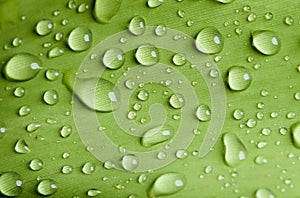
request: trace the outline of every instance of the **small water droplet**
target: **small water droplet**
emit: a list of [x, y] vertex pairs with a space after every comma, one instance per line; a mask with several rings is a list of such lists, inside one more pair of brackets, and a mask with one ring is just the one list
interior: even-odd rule
[[67, 7], [70, 9], [76, 9], [76, 5], [75, 0], [69, 0], [67, 4]]
[[58, 94], [55, 90], [48, 90], [44, 92], [43, 97], [44, 102], [49, 105], [53, 105], [57, 104], [59, 99]]
[[125, 170], [130, 171], [134, 171], [138, 166], [139, 162], [138, 157], [132, 154], [129, 154], [122, 157], [122, 166]]
[[239, 164], [242, 161], [246, 159], [247, 151], [244, 145], [241, 141], [235, 134], [231, 133], [225, 133], [223, 137], [223, 143], [225, 146], [225, 154], [224, 158], [227, 165], [231, 166], [235, 166]]
[[41, 125], [37, 123], [33, 122], [33, 123], [28, 124], [26, 127], [27, 132], [31, 132], [30, 133], [35, 131], [41, 127]]
[[293, 25], [294, 24], [294, 20], [293, 17], [289, 16], [286, 16], [284, 20], [285, 24], [289, 26]]
[[185, 11], [180, 9], [180, 10], [177, 11], [177, 15], [181, 18], [184, 18], [185, 16]]
[[84, 51], [88, 49], [89, 49], [92, 44], [92, 33], [87, 27], [81, 26], [82, 27], [77, 27], [70, 32], [67, 43], [71, 50], [75, 51], [76, 52]]
[[102, 192], [100, 190], [96, 189], [89, 189], [87, 192], [87, 196], [91, 197], [95, 197], [101, 194]]
[[26, 154], [24, 153], [28, 153], [32, 150], [30, 150], [28, 145], [26, 141], [23, 139], [19, 139], [16, 143], [14, 148], [17, 153]]
[[155, 34], [158, 36], [163, 36], [167, 34], [167, 27], [164, 25], [158, 25], [155, 29]]
[[261, 165], [269, 163], [268, 162], [267, 158], [261, 155], [260, 155], [255, 158], [255, 162], [257, 165]]
[[23, 42], [23, 39], [19, 37], [15, 37], [12, 41], [12, 43], [11, 41], [12, 46], [17, 47], [21, 46]]
[[68, 165], [64, 165], [61, 170], [62, 173], [65, 174], [69, 174], [73, 172], [73, 167]]
[[213, 167], [211, 166], [207, 166], [204, 168], [204, 172], [207, 174], [209, 174], [213, 172]]
[[236, 120], [239, 120], [243, 119], [245, 114], [243, 110], [241, 109], [236, 109], [235, 111], [234, 109], [233, 116]]
[[260, 188], [256, 191], [255, 196], [257, 198], [275, 198], [275, 196], [272, 191], [271, 191], [268, 189]]
[[70, 136], [72, 132], [72, 127], [69, 125], [65, 125], [61, 128], [60, 133], [61, 137], [65, 138]]
[[27, 53], [20, 53], [11, 57], [8, 62], [7, 62], [3, 68], [3, 72], [5, 77], [9, 80], [22, 81], [26, 81], [31, 79], [35, 77], [42, 68], [41, 67], [42, 64], [38, 57], [34, 55]]
[[156, 197], [170, 195], [176, 194], [184, 188], [186, 184], [186, 178], [184, 175], [177, 173], [166, 173], [162, 175], [161, 175], [157, 178], [156, 179], [152, 185], [150, 190], [149, 192], [149, 196], [152, 197]]
[[231, 90], [236, 91], [242, 91], [248, 88], [250, 85], [252, 81], [252, 76], [249, 70], [244, 67], [240, 66], [234, 66], [230, 68], [228, 72], [228, 79], [227, 81], [229, 86]]
[[22, 194], [23, 188], [23, 181], [18, 173], [14, 172], [2, 172], [0, 178], [0, 191], [2, 195], [10, 197], [14, 197], [19, 196]]
[[169, 97], [169, 102], [170, 106], [176, 109], [180, 109], [184, 106], [185, 102], [184, 97], [180, 94], [172, 94], [170, 98]]
[[257, 122], [256, 120], [251, 118], [250, 120], [249, 118], [246, 124], [249, 128], [254, 128], [256, 126]]
[[159, 53], [158, 49], [154, 46], [149, 44], [145, 44], [140, 46], [139, 46], [137, 50], [136, 51], [135, 56], [137, 61], [141, 64], [145, 66], [150, 66], [155, 64], [159, 62], [160, 56], [159, 58]]
[[115, 48], [109, 50], [107, 50], [104, 55], [102, 60], [104, 65], [108, 68], [111, 69], [117, 69], [121, 67], [124, 64], [125, 60], [123, 51], [119, 49]]
[[235, 0], [215, 0], [221, 3], [226, 4], [233, 2]]
[[83, 165], [82, 170], [83, 173], [88, 175], [93, 173], [95, 171], [95, 167], [96, 168], [94, 163], [90, 162], [87, 162]]
[[78, 13], [82, 13], [86, 12], [89, 8], [89, 4], [88, 4], [84, 2], [85, 3], [82, 3], [78, 6], [77, 11]]
[[178, 66], [182, 66], [182, 65], [186, 64], [187, 60], [185, 56], [182, 54], [178, 53], [174, 55], [172, 59], [173, 63]]
[[172, 130], [168, 128], [156, 127], [151, 129], [146, 132], [145, 133], [141, 138], [141, 144], [145, 147], [149, 147], [168, 141], [172, 136]]
[[255, 13], [250, 13], [247, 18], [247, 21], [250, 22], [254, 22], [255, 21], [257, 17]]
[[25, 105], [20, 107], [18, 112], [19, 116], [23, 117], [29, 115], [31, 111], [30, 107]]
[[209, 107], [210, 106], [208, 106], [204, 104], [203, 104], [199, 106], [196, 111], [196, 116], [199, 121], [205, 122], [210, 120], [211, 118], [211, 111]]
[[130, 89], [131, 90], [135, 88], [137, 86], [135, 81], [130, 79], [128, 80], [126, 80], [125, 83], [126, 88]]
[[286, 118], [289, 119], [294, 119], [296, 117], [296, 113], [294, 112], [289, 112], [286, 114]]
[[195, 41], [196, 47], [200, 52], [208, 54], [214, 54], [218, 53], [222, 50], [224, 45], [224, 41], [223, 37], [219, 31], [214, 27], [207, 27], [203, 29], [198, 33], [198, 34]]
[[184, 149], [180, 149], [176, 151], [175, 156], [179, 159], [183, 159], [187, 157], [188, 155], [187, 151]]
[[56, 33], [54, 37], [54, 38], [56, 41], [60, 41], [64, 38], [64, 34], [61, 32], [57, 33]]
[[54, 26], [54, 24], [51, 20], [45, 19], [43, 20], [38, 21], [35, 27], [35, 30], [38, 35], [43, 36], [50, 34], [53, 30]]
[[23, 97], [25, 94], [25, 88], [21, 87], [17, 87], [17, 89], [16, 87], [13, 93], [14, 95], [15, 96], [19, 98]]
[[64, 19], [61, 21], [61, 25], [66, 26], [69, 22], [69, 20], [68, 19]]
[[138, 183], [141, 184], [142, 184], [146, 182], [148, 178], [147, 175], [143, 174], [141, 174], [138, 178]]
[[194, 21], [192, 20], [188, 20], [186, 23], [187, 26], [190, 27], [194, 25]]
[[267, 30], [259, 30], [261, 31], [256, 31], [252, 32], [252, 45], [260, 52], [265, 55], [273, 55], [279, 52], [279, 51], [281, 47], [281, 43], [279, 38], [276, 34], [275, 32]]
[[122, 0], [109, 0], [111, 1], [103, 0], [96, 0], [94, 4], [93, 12], [93, 16], [94, 18], [97, 22], [106, 24], [111, 22], [112, 18], [116, 15], [119, 9], [122, 2]]
[[162, 160], [166, 159], [167, 155], [167, 153], [163, 151], [159, 151], [157, 154], [157, 159]]
[[45, 179], [43, 180], [38, 184], [36, 189], [39, 194], [45, 196], [53, 195], [57, 190], [57, 186], [55, 181], [51, 179]]
[[149, 8], [155, 8], [161, 5], [164, 1], [165, 0], [148, 0], [147, 4]]
[[39, 159], [35, 159], [31, 160], [29, 164], [29, 168], [34, 171], [38, 171], [42, 169], [43, 167], [43, 161]]
[[269, 136], [272, 132], [273, 131], [269, 128], [264, 128], [261, 130], [261, 134], [267, 136]]
[[59, 71], [58, 71], [54, 69], [48, 69], [45, 74], [45, 77], [48, 79], [46, 80], [53, 81], [57, 80], [60, 75]]
[[272, 20], [273, 18], [273, 14], [270, 12], [266, 12], [264, 16], [265, 19], [268, 20]]
[[47, 57], [50, 58], [55, 58], [63, 55], [64, 53], [64, 49], [60, 47], [55, 47], [51, 49], [48, 51]]
[[144, 18], [140, 16], [136, 16], [132, 18], [129, 24], [129, 31], [133, 34], [137, 36], [142, 35], [145, 31], [145, 24], [146, 26]]

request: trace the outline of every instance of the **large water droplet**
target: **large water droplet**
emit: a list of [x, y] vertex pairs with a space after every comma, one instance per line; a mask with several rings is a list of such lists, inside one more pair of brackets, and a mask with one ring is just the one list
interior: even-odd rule
[[43, 98], [44, 102], [49, 105], [53, 105], [57, 104], [59, 100], [58, 93], [54, 90], [48, 90], [44, 92]]
[[90, 197], [95, 197], [101, 194], [101, 191], [97, 189], [90, 189], [87, 191], [87, 195]]
[[294, 145], [298, 148], [300, 148], [300, 122], [296, 122], [298, 123], [294, 123], [291, 127], [292, 138]]
[[15, 151], [18, 153], [23, 153], [21, 154], [27, 153], [31, 152], [30, 151], [29, 147], [27, 143], [24, 139], [20, 139], [16, 142], [15, 147]]
[[122, 166], [125, 170], [129, 171], [133, 171], [137, 168], [139, 163], [138, 158], [138, 157], [132, 154], [129, 154], [122, 157]]
[[241, 161], [245, 160], [246, 158], [247, 151], [245, 147], [241, 141], [235, 134], [231, 133], [225, 133], [223, 137], [223, 143], [225, 146], [225, 156], [224, 156], [226, 164], [230, 166], [234, 166], [238, 165]]
[[159, 58], [159, 53], [158, 49], [154, 46], [149, 44], [144, 44], [146, 45], [141, 45], [137, 50], [135, 54], [136, 60], [141, 64], [145, 66], [150, 66], [155, 64], [159, 62], [160, 56]]
[[91, 162], [88, 162], [84, 164], [82, 168], [82, 172], [85, 174], [89, 174], [88, 175], [93, 173], [94, 172], [96, 167], [95, 168], [95, 164]]
[[19, 196], [22, 194], [23, 188], [23, 182], [20, 175], [18, 173], [14, 172], [5, 172], [1, 174], [0, 179], [0, 190], [1, 194], [7, 196], [12, 197]]
[[171, 139], [172, 135], [172, 131], [170, 128], [166, 127], [156, 127], [149, 130], [142, 136], [141, 140], [141, 144], [145, 147], [150, 147], [167, 141]]
[[161, 5], [164, 1], [165, 0], [148, 0], [147, 4], [149, 6], [147, 7], [154, 8], [155, 8]]
[[117, 69], [121, 67], [124, 64], [125, 60], [123, 51], [119, 49], [115, 48], [109, 50], [107, 50], [104, 55], [102, 60], [104, 65], [108, 68], [111, 69]]
[[103, 0], [96, 0], [94, 4], [93, 15], [93, 16], [97, 22], [104, 23], [110, 23], [113, 16], [115, 16], [118, 11], [121, 4], [122, 0], [109, 0], [111, 1]]
[[209, 106], [203, 104], [199, 106], [196, 111], [196, 116], [198, 119], [199, 120], [203, 122], [208, 121], [211, 119], [211, 111], [209, 107]]
[[27, 53], [19, 53], [10, 58], [10, 59], [5, 65], [3, 68], [3, 73], [4, 75], [8, 80], [23, 81], [29, 80], [35, 77], [40, 70], [42, 69], [41, 66], [42, 64], [38, 57], [34, 55]]
[[224, 45], [224, 41], [223, 37], [219, 31], [214, 27], [207, 27], [203, 29], [198, 33], [198, 34], [195, 41], [196, 47], [200, 52], [208, 54], [214, 54], [218, 53], [222, 50]]
[[78, 52], [80, 51], [84, 51], [88, 49], [89, 49], [92, 44], [92, 32], [86, 27], [78, 27], [74, 29], [73, 29], [69, 35], [68, 40], [68, 44], [71, 50]]
[[180, 191], [185, 187], [186, 183], [186, 179], [184, 175], [177, 173], [167, 173], [158, 177], [153, 184], [149, 192], [149, 196], [151, 197], [155, 197], [162, 196], [171, 195], [176, 193]]
[[39, 159], [35, 159], [31, 160], [29, 164], [29, 168], [34, 171], [38, 171], [42, 169], [43, 167], [43, 161]]
[[262, 30], [260, 31], [256, 31], [252, 32], [252, 45], [260, 52], [265, 55], [273, 55], [279, 52], [279, 51], [281, 47], [281, 43], [279, 38], [276, 34], [275, 32], [267, 30]]
[[257, 190], [255, 194], [255, 197], [258, 198], [275, 198], [275, 195], [268, 189], [261, 188]]
[[143, 17], [139, 16], [136, 16], [132, 18], [129, 24], [129, 31], [133, 34], [137, 36], [142, 35], [145, 31], [145, 21]]
[[18, 112], [19, 116], [23, 117], [29, 115], [29, 114], [31, 111], [30, 107], [25, 105], [23, 106], [21, 106]]
[[48, 196], [53, 194], [56, 193], [57, 189], [57, 186], [55, 181], [51, 179], [45, 179], [43, 180], [38, 184], [36, 189], [39, 194], [44, 196]]
[[54, 24], [51, 20], [46, 19], [42, 20], [38, 21], [38, 22], [35, 27], [35, 30], [38, 35], [43, 36], [50, 34], [53, 30], [54, 26]]
[[231, 90], [236, 91], [242, 91], [248, 88], [250, 85], [252, 81], [252, 76], [249, 70], [244, 67], [240, 66], [234, 66], [230, 68], [228, 72], [228, 84]]
[[113, 111], [119, 107], [120, 103], [120, 95], [118, 90], [114, 86], [111, 82], [104, 79], [92, 78], [86, 79], [76, 78], [76, 86], [77, 84], [75, 91], [73, 88], [75, 78], [73, 74], [67, 73], [64, 76], [64, 84], [66, 84], [69, 89], [73, 91], [80, 100], [88, 107], [97, 111], [105, 112], [109, 112]]
[[169, 97], [169, 102], [170, 106], [176, 109], [179, 109], [183, 107], [185, 103], [184, 97], [180, 94], [172, 94], [170, 98]]
[[25, 88], [21, 87], [17, 87], [14, 91], [13, 93], [14, 95], [15, 96], [19, 98], [23, 97], [25, 94]]

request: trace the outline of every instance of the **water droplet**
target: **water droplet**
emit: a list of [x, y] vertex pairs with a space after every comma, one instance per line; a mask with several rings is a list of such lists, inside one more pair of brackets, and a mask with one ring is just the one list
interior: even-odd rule
[[186, 183], [186, 178], [184, 175], [177, 173], [165, 173], [167, 174], [160, 175], [155, 181], [151, 187], [149, 194], [150, 197], [156, 197], [170, 195], [177, 193], [183, 189], [185, 187]]
[[250, 22], [254, 22], [255, 21], [257, 17], [255, 13], [250, 13], [247, 18], [247, 21]]
[[231, 166], [235, 166], [239, 164], [242, 161], [246, 159], [247, 151], [244, 145], [241, 141], [235, 134], [231, 133], [225, 133], [223, 137], [223, 143], [225, 146], [225, 154], [224, 158], [227, 165]]
[[14, 172], [3, 172], [5, 173], [1, 173], [0, 180], [0, 190], [1, 194], [7, 196], [12, 197], [19, 196], [22, 194], [23, 188], [23, 181], [18, 173]]
[[257, 143], [257, 148], [261, 149], [266, 147], [267, 146], [267, 142], [263, 141], [261, 141]]
[[67, 7], [70, 9], [76, 9], [76, 5], [75, 0], [69, 0], [67, 4]]
[[75, 93], [78, 98], [89, 108], [97, 111], [104, 112], [109, 112], [113, 111], [119, 107], [120, 103], [120, 93], [111, 82], [104, 79], [93, 78], [89, 78], [85, 79], [77, 78], [76, 81], [77, 86], [75, 90], [73, 89], [75, 74], [71, 73], [65, 73], [63, 81], [66, 86]]
[[257, 165], [261, 165], [269, 163], [268, 162], [267, 158], [261, 155], [260, 155], [255, 158], [255, 162]]
[[35, 159], [31, 160], [29, 164], [29, 168], [34, 171], [38, 171], [42, 169], [43, 167], [43, 161], [39, 159]]
[[111, 161], [106, 161], [103, 166], [104, 166], [104, 168], [108, 169], [112, 169], [115, 168], [115, 164]]
[[48, 69], [45, 74], [46, 78], [50, 81], [54, 81], [57, 80], [60, 75], [59, 71], [58, 71], [54, 69]]
[[89, 8], [89, 4], [88, 4], [84, 2], [85, 3], [82, 3], [78, 6], [77, 11], [78, 13], [82, 13], [86, 12]]
[[178, 10], [177, 13], [178, 16], [182, 18], [186, 17], [185, 16], [185, 11], [183, 10]]
[[295, 100], [300, 101], [300, 92], [296, 92], [294, 95]]
[[265, 12], [264, 18], [267, 20], [272, 20], [273, 18], [273, 14], [271, 12], [267, 12], [266, 14]]
[[182, 65], [186, 64], [187, 60], [185, 56], [182, 54], [181, 54], [178, 53], [174, 55], [172, 60], [174, 64], [178, 66], [182, 66]]
[[27, 132], [33, 132], [40, 128], [42, 126], [40, 124], [36, 123], [31, 123], [27, 125], [26, 128]]
[[14, 96], [19, 97], [19, 98], [24, 96], [25, 94], [25, 88], [21, 87], [17, 87], [14, 91], [14, 93], [13, 91]]
[[175, 156], [179, 159], [183, 159], [187, 157], [188, 155], [187, 151], [184, 149], [180, 149], [176, 151]]
[[165, 0], [148, 0], [147, 4], [149, 6], [147, 7], [154, 8], [155, 8], [161, 5], [164, 1]]
[[53, 13], [53, 16], [58, 16], [62, 13], [61, 12], [60, 10], [57, 10], [53, 11], [52, 15]]
[[293, 17], [289, 16], [286, 16], [284, 20], [285, 24], [290, 26], [294, 24], [294, 20]]
[[255, 197], [258, 198], [275, 198], [275, 195], [268, 189], [261, 188], [257, 190], [255, 194]]
[[256, 126], [257, 122], [256, 120], [251, 118], [250, 120], [249, 118], [246, 124], [249, 128], [254, 128]]
[[61, 170], [62, 173], [65, 174], [69, 174], [73, 172], [73, 167], [68, 165], [64, 165]]
[[111, 1], [103, 0], [96, 0], [94, 4], [93, 12], [93, 16], [96, 21], [102, 23], [106, 24], [111, 22], [111, 20], [117, 13], [122, 2], [122, 0], [109, 0]]
[[224, 44], [223, 37], [219, 31], [214, 27], [207, 27], [203, 29], [198, 33], [198, 34], [195, 41], [196, 47], [200, 52], [208, 54], [215, 54], [220, 52], [223, 48]]
[[131, 90], [135, 88], [136, 86], [136, 82], [133, 80], [129, 80], [131, 79], [125, 81], [125, 83], [126, 88], [127, 88]]
[[23, 39], [19, 37], [15, 37], [12, 41], [11, 45], [12, 43], [12, 46], [16, 47], [20, 47], [18, 46], [22, 45], [23, 41]]
[[50, 34], [53, 30], [54, 26], [54, 24], [51, 20], [46, 19], [42, 20], [38, 21], [38, 22], [35, 27], [35, 30], [38, 35], [43, 36]]
[[294, 119], [296, 117], [296, 113], [294, 112], [288, 112], [286, 116], [286, 118], [290, 119]]
[[147, 175], [143, 174], [141, 174], [138, 178], [138, 183], [141, 184], [142, 184], [146, 182], [148, 178]]
[[139, 46], [137, 50], [136, 51], [135, 56], [137, 61], [141, 64], [145, 66], [150, 66], [155, 64], [159, 62], [160, 56], [159, 58], [159, 53], [158, 49], [154, 46], [149, 44], [145, 44], [140, 46]]
[[64, 53], [64, 49], [60, 47], [55, 47], [51, 49], [48, 51], [47, 57], [50, 58], [55, 58], [63, 55]]
[[42, 68], [41, 67], [42, 64], [38, 57], [34, 55], [27, 53], [19, 53], [10, 58], [3, 68], [3, 72], [5, 77], [9, 80], [22, 81], [26, 81], [31, 79], [35, 77]]
[[166, 35], [167, 31], [167, 27], [164, 25], [158, 25], [155, 29], [155, 34], [158, 36], [162, 36]]
[[72, 127], [68, 125], [65, 125], [61, 128], [60, 133], [61, 137], [65, 138], [70, 136], [72, 132]]
[[145, 21], [143, 17], [140, 16], [136, 16], [132, 18], [129, 25], [129, 31], [133, 34], [137, 36], [142, 35], [145, 31]]
[[180, 94], [172, 94], [170, 98], [169, 97], [169, 102], [170, 106], [176, 109], [180, 109], [184, 106], [185, 102], [185, 101], [182, 95]]
[[167, 153], [163, 151], [161, 151], [157, 153], [157, 157], [159, 160], [163, 160], [166, 159], [167, 155]]
[[137, 156], [136, 156], [132, 154], [129, 154], [122, 157], [122, 166], [125, 170], [130, 171], [134, 171], [138, 166], [139, 161], [138, 160]]
[[68, 40], [68, 46], [69, 46], [71, 50], [78, 52], [87, 50], [88, 49], [89, 49], [92, 44], [92, 32], [86, 27], [81, 26], [74, 29], [73, 29], [69, 35]]
[[252, 76], [249, 70], [244, 67], [240, 66], [234, 66], [230, 68], [228, 72], [228, 77], [227, 81], [229, 86], [231, 90], [236, 91], [242, 91], [248, 88], [250, 85], [252, 81]]
[[24, 153], [28, 153], [32, 150], [30, 150], [28, 145], [26, 141], [23, 139], [19, 139], [16, 143], [14, 148], [17, 153], [26, 154]]
[[30, 107], [25, 105], [23, 106], [21, 106], [18, 112], [19, 116], [23, 117], [29, 115], [29, 114], [31, 111]]
[[64, 34], [60, 32], [58, 33], [56, 33], [54, 37], [54, 38], [56, 41], [60, 41], [64, 38]]
[[136, 118], [137, 114], [137, 113], [133, 111], [129, 111], [127, 115], [127, 118], [130, 120], [134, 120]]
[[101, 194], [102, 192], [100, 190], [96, 189], [90, 189], [87, 191], [87, 195], [90, 197], [95, 197]]
[[273, 131], [269, 128], [264, 128], [261, 130], [261, 134], [267, 136], [269, 136], [272, 132]]
[[244, 118], [244, 114], [245, 115], [243, 110], [241, 109], [236, 109], [235, 111], [234, 109], [233, 116], [236, 120], [240, 120]]
[[224, 3], [225, 4], [233, 2], [235, 0], [215, 0], [221, 3]]
[[104, 55], [102, 60], [104, 65], [108, 68], [111, 69], [117, 69], [121, 67], [124, 64], [125, 60], [123, 51], [119, 49], [115, 48], [109, 50], [107, 50]]
[[0, 140], [3, 136], [4, 137], [5, 134], [7, 129], [6, 130], [6, 126], [5, 123], [4, 123], [0, 121]]
[[286, 135], [288, 133], [288, 129], [284, 127], [280, 127], [279, 129], [279, 133], [282, 135]]
[[262, 30], [260, 31], [256, 31], [252, 32], [252, 45], [260, 52], [265, 55], [273, 55], [279, 52], [279, 51], [281, 47], [281, 43], [279, 38], [276, 34], [275, 32], [267, 30]]
[[204, 104], [203, 104], [199, 106], [196, 111], [196, 115], [197, 119], [203, 122], [209, 121], [211, 118], [211, 111], [209, 107], [210, 106], [208, 106]]
[[83, 173], [88, 175], [93, 173], [94, 172], [96, 167], [95, 168], [95, 164], [91, 162], [88, 162], [84, 164], [82, 168], [82, 171]]
[[213, 171], [213, 167], [211, 166], [206, 166], [204, 170], [205, 173], [208, 174], [212, 173]]
[[246, 12], [250, 12], [251, 11], [251, 7], [249, 5], [245, 5], [244, 7], [243, 5], [243, 11]]
[[57, 189], [57, 186], [55, 181], [51, 179], [45, 179], [43, 180], [38, 184], [36, 189], [39, 194], [44, 196], [48, 196], [53, 194], [56, 193]]
[[69, 22], [69, 20], [68, 19], [64, 19], [61, 21], [61, 25], [66, 26]]
[[137, 98], [142, 101], [144, 101], [148, 100], [149, 96], [149, 92], [145, 90], [140, 90], [137, 95]]
[[156, 127], [147, 131], [141, 138], [141, 144], [145, 147], [150, 147], [167, 141], [171, 139], [172, 135], [172, 130], [167, 127], [161, 128], [163, 127]]
[[49, 105], [53, 105], [57, 104], [59, 99], [58, 94], [55, 90], [48, 90], [44, 92], [43, 97], [44, 102]]
[[300, 122], [296, 122], [298, 123], [294, 123], [291, 127], [292, 138], [294, 145], [298, 148], [300, 148]]

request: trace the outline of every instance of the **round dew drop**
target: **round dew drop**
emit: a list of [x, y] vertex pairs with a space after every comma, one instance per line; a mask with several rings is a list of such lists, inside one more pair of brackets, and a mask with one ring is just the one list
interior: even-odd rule
[[35, 27], [35, 30], [37, 34], [41, 36], [45, 36], [49, 34], [53, 31], [54, 25], [54, 24], [51, 20], [46, 19], [38, 21]]
[[139, 161], [138, 160], [137, 156], [136, 156], [132, 154], [128, 154], [128, 155], [123, 156], [122, 161], [122, 166], [125, 170], [130, 171], [134, 171], [138, 166]]
[[109, 68], [110, 69], [118, 69], [124, 64], [125, 60], [123, 51], [119, 49], [115, 48], [114, 49], [110, 49], [106, 51], [103, 57], [102, 61], [105, 67]]
[[211, 111], [209, 107], [210, 106], [208, 106], [204, 104], [200, 105], [196, 110], [196, 116], [199, 121], [205, 122], [210, 120], [211, 118]]
[[55, 90], [48, 90], [44, 93], [43, 98], [44, 102], [49, 105], [53, 105], [57, 104], [59, 99], [58, 94]]
[[198, 50], [203, 53], [210, 54], [215, 54], [221, 52], [221, 49], [222, 51], [224, 45], [224, 41], [223, 37], [219, 31], [214, 27], [206, 27], [199, 32], [196, 38], [195, 43], [197, 50]]
[[18, 173], [14, 172], [2, 172], [0, 178], [0, 189], [1, 195], [12, 197], [20, 196], [22, 194], [23, 188], [23, 181]]
[[249, 70], [244, 67], [240, 66], [234, 66], [229, 69], [228, 74], [227, 81], [230, 89], [234, 91], [242, 91], [248, 88], [250, 85], [252, 81], [252, 76]]
[[145, 32], [146, 28], [146, 24], [144, 18], [140, 16], [136, 16], [132, 18], [129, 24], [129, 31], [134, 35], [139, 36], [143, 34]]
[[273, 55], [277, 54], [280, 50], [281, 46], [281, 43], [279, 38], [276, 34], [275, 32], [267, 30], [260, 30], [252, 32], [252, 44], [254, 48], [255, 48], [261, 53], [265, 55]]
[[146, 66], [151, 66], [159, 62], [160, 58], [158, 49], [154, 46], [149, 44], [143, 44], [145, 45], [141, 45], [136, 51], [135, 56], [136, 59], [141, 65]]
[[76, 52], [84, 51], [88, 49], [89, 49], [92, 44], [92, 32], [86, 27], [81, 26], [74, 29], [70, 32], [68, 39], [68, 45], [70, 48], [72, 50]]
[[174, 108], [175, 109], [180, 109], [184, 106], [185, 102], [184, 97], [180, 94], [174, 94], [169, 98], [169, 102], [170, 106]]
[[46, 180], [42, 180], [38, 185], [36, 189], [39, 194], [44, 196], [48, 196], [53, 194], [56, 193], [57, 189], [57, 186], [55, 181], [51, 179], [44, 179]]

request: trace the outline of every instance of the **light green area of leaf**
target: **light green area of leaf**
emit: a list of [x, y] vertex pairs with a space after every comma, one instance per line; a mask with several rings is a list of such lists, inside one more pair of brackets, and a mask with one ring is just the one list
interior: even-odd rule
[[[23, 0], [15, 1], [16, 5], [7, 1], [0, 1], [0, 56], [1, 70], [8, 59], [14, 54], [26, 52], [39, 56], [44, 67], [34, 79], [24, 82], [12, 82], [0, 77], [0, 123], [4, 123], [6, 127], [5, 135], [0, 137], [0, 173], [11, 171], [17, 172], [23, 180], [24, 190], [20, 197], [38, 197], [36, 189], [40, 179], [51, 179], [56, 181], [57, 191], [52, 197], [70, 197], [74, 196], [85, 197], [89, 189], [99, 189], [102, 193], [98, 197], [127, 197], [133, 193], [141, 197], [147, 197], [150, 188], [155, 179], [162, 174], [172, 172], [183, 174], [187, 179], [185, 188], [177, 193], [166, 197], [253, 197], [257, 189], [262, 188], [270, 189], [278, 197], [295, 197], [299, 195], [299, 149], [294, 146], [289, 127], [300, 119], [300, 103], [294, 97], [295, 93], [300, 91], [298, 66], [300, 62], [299, 53], [299, 14], [300, 2], [289, 0], [274, 1], [270, 0], [237, 0], [227, 5], [213, 0], [185, 0], [181, 2], [174, 0], [165, 1], [161, 6], [151, 9], [147, 6], [147, 0], [123, 0], [119, 10], [109, 24], [99, 24], [92, 17], [92, 1], [75, 0], [76, 5], [86, 2], [90, 7], [85, 13], [77, 13], [76, 9], [67, 8], [67, 1], [57, 0], [47, 1]], [[78, 67], [94, 46], [111, 35], [126, 30], [131, 19], [137, 15], [144, 17], [147, 26], [165, 25], [169, 28], [178, 30], [194, 38], [200, 30], [208, 26], [216, 27], [224, 38], [224, 47], [218, 55], [223, 57], [217, 64], [226, 86], [227, 100], [226, 118], [223, 132], [235, 133], [243, 143], [248, 152], [245, 160], [234, 168], [227, 166], [224, 160], [224, 146], [220, 137], [212, 151], [202, 159], [192, 153], [199, 150], [210, 122], [199, 124], [201, 135], [197, 136], [187, 150], [189, 154], [187, 158], [177, 160], [167, 166], [153, 172], [145, 173], [148, 177], [146, 183], [138, 184], [137, 179], [141, 173], [132, 173], [120, 170], [108, 170], [103, 167], [103, 163], [94, 157], [82, 142], [76, 128], [72, 114], [72, 94], [62, 82], [64, 71]], [[275, 56], [265, 56], [252, 47], [251, 32], [259, 30], [270, 30], [276, 33], [281, 42], [281, 50]], [[139, 138], [124, 134], [115, 122], [112, 114], [99, 114], [98, 118], [102, 120], [106, 128], [106, 135], [114, 142], [129, 149], [144, 150], [140, 145]], [[198, 80], [198, 85], [194, 88], [202, 103], [210, 105], [210, 97], [201, 75], [189, 70], [189, 65], [178, 67], [172, 65], [172, 53], [160, 49], [161, 61], [182, 72], [187, 79]], [[241, 92], [231, 91], [226, 84], [227, 69], [235, 65], [244, 66], [250, 70], [253, 79], [249, 88]], [[90, 29], [93, 35], [93, 45], [89, 50], [82, 52], [73, 52], [66, 45], [68, 33], [77, 26], [85, 26]], [[137, 123], [142, 118], [150, 119], [147, 110], [152, 102], [160, 102], [166, 106], [170, 126], [176, 128], [180, 124], [171, 117], [180, 112], [168, 106], [168, 97], [152, 97], [145, 104], [144, 109], [137, 119]], [[51, 19], [55, 24], [54, 31], [49, 35], [42, 37], [34, 33], [35, 25], [40, 19]], [[56, 89], [60, 101], [51, 107], [43, 102], [43, 92]], [[14, 146], [18, 139], [25, 139], [31, 151], [25, 155], [14, 152]], [[52, 47], [62, 47], [65, 52], [61, 57], [47, 59], [47, 53]], [[45, 71], [50, 68], [58, 70], [61, 74], [57, 81], [48, 81], [45, 77]], [[38, 158], [43, 161], [43, 168], [37, 172], [29, 169], [30, 160]], [[96, 171], [89, 175], [83, 174], [81, 170], [86, 161], [96, 164]], [[73, 133], [67, 138], [60, 137], [60, 130], [65, 124], [73, 127]], [[104, 73], [103, 77], [115, 83], [122, 72], [127, 71], [124, 67], [116, 72], [116, 77], [111, 77], [111, 72]], [[23, 118], [18, 115], [18, 109], [24, 105], [30, 106], [31, 113]], [[134, 58], [134, 51], [126, 53], [127, 68], [137, 64]], [[235, 120], [232, 116], [234, 109], [244, 109], [245, 115], [243, 119]], [[33, 133], [26, 132], [26, 126], [34, 121], [42, 126]], [[13, 90], [18, 87], [24, 87], [26, 91], [24, 96], [20, 98], [13, 96]], [[258, 165], [254, 161], [259, 154], [268, 160], [267, 164]], [[65, 164], [73, 167], [73, 172], [65, 175], [60, 171]], [[23, 39], [22, 45], [14, 48], [11, 43], [16, 36]], [[57, 32], [62, 32], [65, 36], [64, 40], [58, 42], [53, 39]], [[250, 117], [257, 120], [256, 126], [252, 128], [245, 125]], [[288, 26], [284, 21], [287, 16], [293, 17], [295, 24]], [[273, 131], [269, 136], [261, 135], [262, 128], [269, 128]], [[248, 23], [247, 18], [250, 13], [256, 13], [257, 19]], [[268, 11], [273, 14], [273, 20], [266, 20], [265, 15]], [[289, 131], [284, 136], [279, 132], [283, 126]], [[186, 13], [183, 18], [178, 17], [178, 9]], [[260, 142], [268, 142], [265, 148], [258, 148]], [[134, 95], [128, 103], [132, 104], [138, 101]], [[50, 48], [41, 47], [47, 42], [53, 43]], [[264, 113], [264, 118], [259, 120], [256, 113]], [[60, 24], [65, 18], [70, 22], [65, 26]], [[211, 173], [205, 172], [208, 166], [214, 167]], [[55, 10], [62, 11], [57, 17], [52, 14]], [[195, 23], [190, 27], [186, 26], [189, 19]], [[258, 103], [264, 103], [264, 109], [257, 108]], [[64, 153], [69, 153], [70, 157], [66, 159], [62, 157]], [[268, 95], [263, 98], [262, 90], [268, 91]], [[251, 6], [251, 11], [244, 9], [247, 5]], [[126, 186], [118, 190], [120, 184]], [[56, 121], [51, 125], [49, 119]], [[26, 20], [21, 20], [22, 16], [26, 16]], [[160, 90], [156, 84], [155, 89]]]

